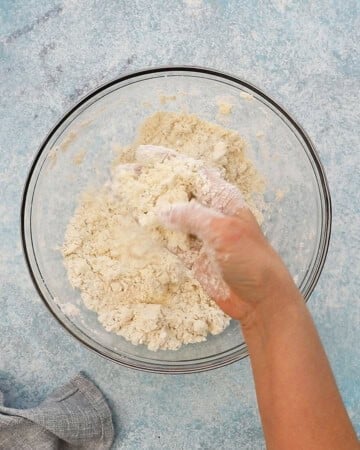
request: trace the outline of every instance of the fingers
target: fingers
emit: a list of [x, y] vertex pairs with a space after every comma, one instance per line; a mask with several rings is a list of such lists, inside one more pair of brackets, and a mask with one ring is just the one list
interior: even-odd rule
[[248, 311], [249, 309], [244, 302], [240, 301], [238, 296], [230, 289], [230, 293], [228, 297], [221, 299], [215, 299], [218, 306], [228, 315], [234, 319], [240, 320], [248, 315]]
[[222, 276], [221, 271], [216, 261], [203, 249], [193, 266], [193, 272], [195, 277], [199, 282], [204, 290], [218, 305], [226, 314], [237, 320], [241, 319], [246, 313], [246, 307], [239, 301], [239, 297], [231, 290], [229, 286], [224, 280]]
[[199, 191], [199, 199], [210, 207], [226, 215], [233, 216], [238, 214], [242, 210], [246, 208], [246, 204], [240, 191], [233, 185], [224, 180], [218, 170], [205, 168], [200, 172], [205, 181], [204, 185]]
[[192, 202], [181, 204], [175, 204], [163, 209], [158, 212], [158, 217], [161, 223], [168, 228], [197, 236], [200, 240], [208, 240], [211, 236], [211, 222], [215, 219], [224, 217], [223, 214], [203, 206], [195, 201], [190, 201]]
[[198, 257], [195, 261], [192, 269], [194, 276], [199, 282], [207, 294], [216, 301], [220, 301], [226, 299], [230, 296], [230, 289], [223, 279], [220, 268], [214, 258], [203, 248]]

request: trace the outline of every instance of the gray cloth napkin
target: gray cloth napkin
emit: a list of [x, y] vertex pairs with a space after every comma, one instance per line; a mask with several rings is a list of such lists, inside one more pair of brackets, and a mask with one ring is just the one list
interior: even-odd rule
[[16, 409], [3, 406], [3, 395], [0, 391], [0, 450], [46, 450], [61, 449], [98, 450], [109, 449], [113, 441], [114, 433], [111, 416], [111, 412], [102, 394], [93, 383], [80, 373], [68, 383], [52, 392], [50, 396], [38, 406], [34, 408], [23, 410]]

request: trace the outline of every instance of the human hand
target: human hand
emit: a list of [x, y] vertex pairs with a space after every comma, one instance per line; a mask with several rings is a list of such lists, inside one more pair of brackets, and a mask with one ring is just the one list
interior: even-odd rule
[[252, 313], [261, 303], [270, 301], [281, 293], [300, 295], [289, 273], [281, 259], [271, 246], [263, 234], [252, 213], [245, 205], [241, 194], [236, 188], [225, 181], [215, 172], [210, 169], [202, 174], [207, 178], [210, 189], [206, 192], [198, 192], [196, 197], [204, 206], [196, 201], [188, 203], [171, 205], [167, 209], [160, 211], [159, 216], [162, 223], [169, 228], [195, 235], [204, 242], [203, 249], [193, 267], [193, 273], [205, 290], [227, 314], [236, 319], [240, 320], [243, 325], [247, 323]]

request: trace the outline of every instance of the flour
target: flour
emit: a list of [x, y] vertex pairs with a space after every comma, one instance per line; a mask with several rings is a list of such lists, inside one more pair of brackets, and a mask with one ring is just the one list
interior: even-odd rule
[[195, 116], [169, 113], [157, 113], [145, 122], [134, 144], [123, 150], [113, 165], [111, 178], [100, 190], [83, 194], [76, 210], [68, 225], [62, 250], [70, 282], [80, 290], [84, 305], [97, 313], [100, 323], [109, 331], [117, 333], [134, 344], [145, 344], [150, 350], [165, 349], [175, 350], [184, 344], [204, 341], [207, 335], [221, 333], [229, 323], [230, 319], [205, 292], [194, 276], [197, 261], [203, 244], [193, 237], [176, 231], [169, 230], [160, 225], [158, 217], [159, 211], [170, 204], [188, 202], [195, 197], [205, 197], [209, 190], [208, 178], [202, 175], [212, 168], [218, 176], [231, 181], [236, 180], [247, 202], [261, 220], [261, 214], [252, 195], [262, 189], [262, 182], [252, 164], [244, 157], [244, 143], [236, 133], [203, 121]]

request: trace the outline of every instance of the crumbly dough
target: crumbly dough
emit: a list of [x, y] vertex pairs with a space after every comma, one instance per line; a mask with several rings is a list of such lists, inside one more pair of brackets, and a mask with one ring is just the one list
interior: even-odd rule
[[118, 158], [114, 160], [114, 165], [134, 161], [136, 148], [140, 145], [152, 144], [171, 148], [190, 157], [204, 161], [210, 167], [216, 167], [224, 170], [225, 179], [239, 188], [243, 195], [246, 202], [260, 224], [263, 220], [261, 211], [263, 207], [264, 180], [254, 165], [246, 156], [246, 143], [237, 132], [225, 128], [221, 126], [201, 119], [195, 115], [183, 113], [158, 112], [146, 119], [141, 127], [139, 134], [133, 145], [129, 147], [120, 149]]
[[[139, 134], [133, 145], [122, 150], [113, 165], [111, 178], [100, 190], [83, 194], [76, 210], [68, 225], [62, 250], [69, 279], [73, 286], [79, 289], [85, 305], [98, 314], [99, 320], [106, 330], [117, 333], [134, 344], [144, 344], [151, 350], [166, 349], [175, 350], [184, 344], [199, 342], [205, 340], [207, 335], [221, 333], [229, 323], [229, 319], [207, 295], [193, 275], [192, 266], [201, 249], [202, 244], [192, 236], [168, 230], [161, 226], [157, 218], [157, 211], [168, 204], [188, 201], [199, 191], [206, 188], [204, 178], [199, 175], [204, 167], [215, 167], [223, 177], [239, 187], [245, 199], [260, 221], [261, 213], [258, 207], [263, 187], [263, 181], [250, 161], [245, 158], [245, 142], [234, 132], [204, 121], [193, 115], [159, 112], [147, 119], [142, 126]], [[147, 144], [169, 147], [191, 158], [159, 157], [159, 153], [149, 151]]]
[[218, 102], [218, 113], [226, 116], [230, 115], [232, 113], [233, 105], [230, 103], [222, 100]]

